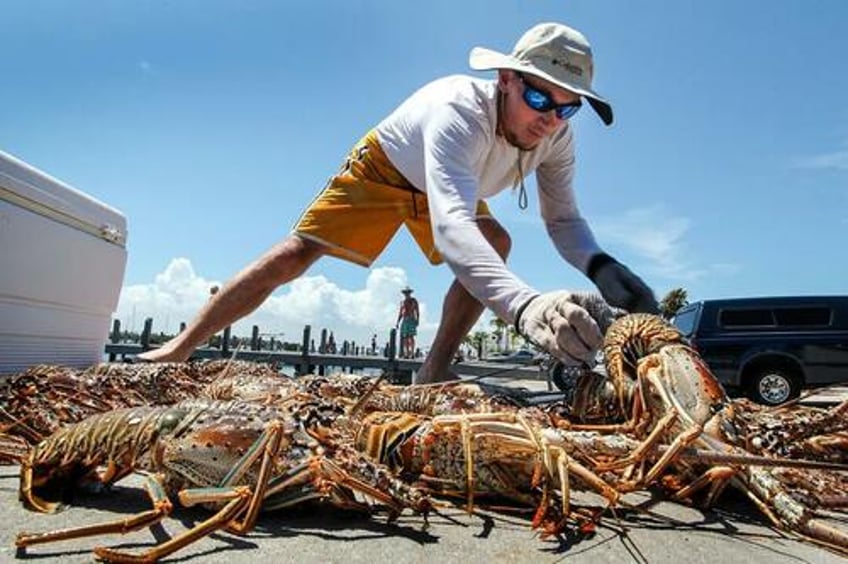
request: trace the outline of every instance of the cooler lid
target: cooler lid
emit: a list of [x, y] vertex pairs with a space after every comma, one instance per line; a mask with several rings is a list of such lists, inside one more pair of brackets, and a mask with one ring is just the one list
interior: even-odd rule
[[126, 245], [126, 218], [121, 212], [0, 150], [0, 200], [4, 200], [30, 211], [75, 228], [122, 247]]

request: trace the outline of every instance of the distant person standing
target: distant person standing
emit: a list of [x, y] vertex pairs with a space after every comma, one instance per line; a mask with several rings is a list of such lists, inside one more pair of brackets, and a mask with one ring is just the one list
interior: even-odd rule
[[401, 347], [400, 354], [401, 358], [413, 358], [415, 354], [415, 337], [417, 333], [417, 327], [419, 323], [419, 307], [417, 299], [411, 296], [413, 290], [407, 287], [402, 290], [404, 297], [400, 304], [396, 325], [400, 330], [400, 343]]
[[[212, 285], [209, 290], [210, 299], [211, 301], [221, 288], [217, 285]], [[207, 342], [207, 347], [212, 348], [215, 343], [215, 334], [212, 334], [209, 338]]]

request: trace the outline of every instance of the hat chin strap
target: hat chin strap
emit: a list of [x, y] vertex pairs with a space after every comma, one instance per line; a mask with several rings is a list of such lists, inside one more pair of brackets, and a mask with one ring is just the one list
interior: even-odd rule
[[515, 142], [504, 126], [505, 121], [504, 116], [507, 93], [499, 88], [497, 101], [496, 105], [497, 109], [497, 116], [496, 133], [507, 141], [511, 145], [520, 150], [522, 150]]
[[498, 84], [498, 94], [496, 102], [496, 113], [497, 117], [496, 132], [499, 136], [506, 138], [503, 132], [503, 108], [506, 94], [500, 87]]
[[499, 88], [496, 104], [497, 123], [496, 128], [497, 134], [504, 138], [509, 144], [516, 148], [518, 152], [517, 165], [517, 176], [516, 181], [513, 186], [513, 191], [520, 184], [519, 201], [519, 208], [523, 210], [526, 209], [528, 204], [526, 190], [524, 183], [524, 179], [523, 168], [521, 160], [524, 149], [515, 144], [510, 138], [503, 126], [503, 114], [507, 93]]

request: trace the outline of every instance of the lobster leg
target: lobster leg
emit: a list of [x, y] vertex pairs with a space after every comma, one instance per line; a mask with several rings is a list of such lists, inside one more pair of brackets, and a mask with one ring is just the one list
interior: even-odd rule
[[31, 447], [29, 443], [21, 437], [4, 433], [0, 430], [0, 465], [20, 464], [29, 454]]
[[[141, 554], [136, 555], [101, 547], [95, 548], [95, 553], [102, 558], [118, 562], [153, 562], [176, 551], [185, 546], [224, 527], [237, 534], [243, 534], [252, 529], [265, 495], [273, 461], [279, 450], [282, 426], [274, 420], [266, 428], [245, 455], [223, 481], [226, 485], [215, 488], [201, 488], [182, 490], [178, 495], [182, 505], [191, 506], [199, 503], [228, 502], [215, 515], [193, 528]], [[228, 485], [239, 478], [257, 459], [261, 453], [262, 459], [259, 473], [254, 488]], [[236, 521], [242, 515], [242, 521]]]
[[[25, 423], [23, 419], [14, 416], [0, 406], [0, 421], [7, 422], [0, 426], [0, 430], [4, 435], [16, 436], [20, 436], [31, 444], [36, 444], [45, 437], [40, 433]], [[13, 435], [9, 431], [16, 430], [17, 432]]]
[[646, 486], [650, 484], [673, 462], [676, 455], [683, 449], [696, 440], [702, 433], [702, 429], [699, 425], [686, 430], [676, 437], [674, 441], [644, 477], [642, 486]]
[[709, 485], [712, 486], [703, 505], [709, 507], [725, 488], [731, 478], [736, 475], [738, 471], [728, 466], [717, 466], [709, 469], [691, 483], [681, 489], [674, 494], [674, 498], [680, 500], [691, 498], [697, 492]]
[[[237, 534], [243, 534], [252, 529], [255, 524], [262, 502], [265, 497], [269, 479], [273, 470], [273, 461], [280, 449], [282, 434], [282, 425], [277, 421], [273, 421], [256, 443], [257, 446], [245, 455], [244, 459], [252, 463], [261, 446], [263, 454], [260, 469], [247, 510], [241, 522], [234, 521], [226, 528]], [[229, 485], [240, 472], [235, 472], [225, 477], [224, 484]], [[245, 468], [250, 464], [238, 464], [237, 469]]]
[[161, 484], [161, 476], [148, 476], [145, 484], [145, 488], [152, 503], [152, 509], [135, 515], [131, 517], [97, 524], [42, 533], [19, 533], [16, 538], [15, 543], [20, 550], [28, 546], [104, 534], [117, 533], [124, 534], [147, 527], [161, 520], [171, 512], [172, 504], [168, 498]]
[[774, 474], [764, 469], [749, 468], [744, 479], [740, 476], [735, 477], [732, 482], [743, 490], [776, 526], [798, 533], [812, 541], [835, 549], [844, 554], [848, 554], [848, 535], [843, 531], [829, 525], [822, 520], [815, 518], [815, 513], [808, 507], [793, 498]]
[[240, 487], [229, 491], [233, 498], [217, 513], [199, 525], [141, 554], [137, 555], [103, 547], [95, 547], [95, 554], [100, 558], [111, 562], [128, 563], [151, 563], [171, 554], [183, 547], [226, 526], [239, 514], [243, 512], [251, 496], [250, 488]]
[[367, 511], [370, 507], [367, 502], [358, 501], [352, 493], [356, 492], [388, 507], [396, 515], [405, 507], [411, 507], [414, 511], [426, 514], [431, 507], [429, 498], [417, 488], [410, 486], [397, 478], [383, 465], [377, 464], [353, 449], [341, 449], [331, 455], [321, 454], [294, 468], [270, 485], [264, 506], [269, 509], [277, 509], [290, 506], [311, 499], [325, 499], [337, 507], [350, 510]]
[[59, 503], [46, 501], [39, 496], [35, 494], [33, 483], [33, 471], [31, 461], [32, 455], [30, 454], [21, 464], [20, 482], [19, 489], [19, 498], [23, 505], [29, 509], [45, 513], [55, 513], [60, 506]]
[[600, 471], [613, 470], [630, 466], [644, 460], [648, 452], [656, 446], [658, 441], [663, 438], [665, 434], [669, 429], [677, 420], [677, 412], [673, 408], [669, 413], [660, 420], [645, 440], [629, 455], [613, 462], [599, 465], [597, 469]]
[[[323, 457], [320, 461], [318, 471], [321, 478], [331, 485], [332, 489], [331, 499], [338, 500], [338, 494], [352, 490], [364, 494], [389, 507], [394, 513], [398, 513], [405, 507], [411, 507], [418, 512], [427, 513], [430, 507], [429, 499], [418, 490], [410, 487], [394, 478], [388, 470], [379, 467], [364, 458], [354, 461], [355, 468], [351, 468], [350, 464]], [[369, 475], [362, 475], [364, 469]], [[358, 508], [356, 503], [352, 508]]]

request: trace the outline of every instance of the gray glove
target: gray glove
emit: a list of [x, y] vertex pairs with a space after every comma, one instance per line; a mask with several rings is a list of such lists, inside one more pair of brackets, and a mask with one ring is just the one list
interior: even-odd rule
[[566, 291], [556, 291], [534, 297], [522, 306], [516, 319], [516, 328], [519, 333], [535, 344], [561, 360], [567, 365], [594, 365], [596, 354], [603, 341], [603, 336], [597, 322], [579, 303], [582, 298], [580, 294], [576, 294]]
[[652, 291], [642, 280], [626, 267], [608, 255], [602, 254], [593, 257], [588, 270], [588, 275], [596, 285], [606, 302], [612, 306], [622, 308], [631, 313], [644, 313], [659, 314], [659, 307]]

